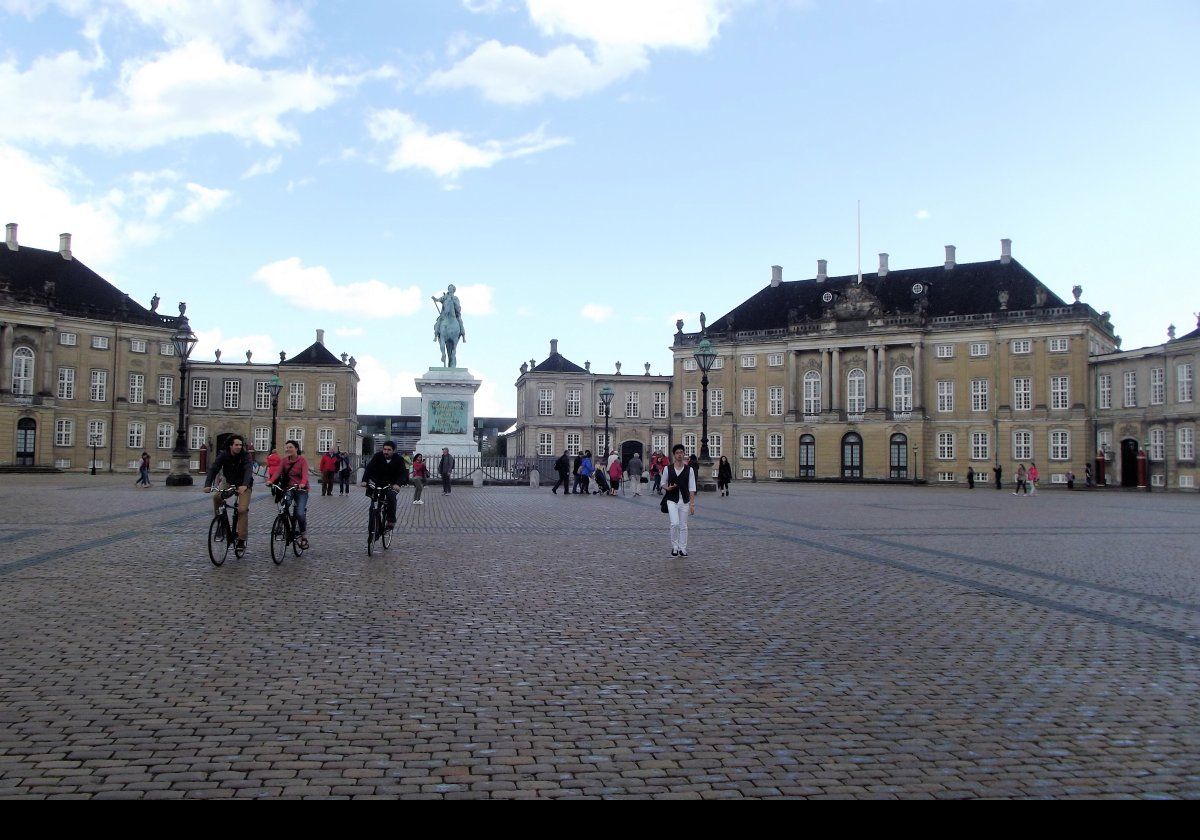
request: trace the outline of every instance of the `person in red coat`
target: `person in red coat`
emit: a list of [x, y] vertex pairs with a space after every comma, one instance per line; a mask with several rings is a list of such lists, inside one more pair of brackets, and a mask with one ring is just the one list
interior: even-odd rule
[[321, 480], [322, 496], [332, 496], [332, 489], [334, 481], [334, 475], [338, 468], [338, 460], [333, 450], [330, 450], [323, 455], [319, 463], [319, 470], [321, 474]]

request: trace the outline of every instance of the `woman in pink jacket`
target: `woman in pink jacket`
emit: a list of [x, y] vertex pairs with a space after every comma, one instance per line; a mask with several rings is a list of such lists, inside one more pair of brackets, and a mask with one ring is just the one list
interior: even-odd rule
[[623, 474], [621, 462], [619, 457], [614, 456], [608, 468], [608, 473], [610, 481], [610, 485], [609, 496], [616, 496]]

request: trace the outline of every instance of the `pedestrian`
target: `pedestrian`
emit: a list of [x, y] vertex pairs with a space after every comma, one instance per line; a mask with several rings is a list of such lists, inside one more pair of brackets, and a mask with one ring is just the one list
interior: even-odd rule
[[590, 479], [593, 472], [592, 458], [592, 454], [590, 450], [585, 450], [581, 458], [580, 466], [578, 472], [581, 490], [576, 491], [586, 495], [590, 495]]
[[1036, 462], [1031, 461], [1030, 467], [1028, 471], [1028, 477], [1029, 495], [1036, 495], [1039, 477], [1039, 474]]
[[668, 465], [665, 475], [666, 481], [663, 505], [669, 516], [672, 547], [672, 556], [687, 556], [688, 517], [695, 514], [696, 482], [696, 472], [684, 461], [685, 450], [682, 444], [677, 444], [672, 448], [673, 462]]
[[295, 514], [300, 533], [298, 546], [303, 550], [309, 549], [309, 542], [306, 535], [307, 527], [306, 511], [310, 488], [308, 476], [309, 468], [298, 441], [289, 439], [285, 444], [285, 455], [281, 467], [280, 483], [284, 489], [297, 488]]
[[573, 485], [573, 490], [576, 495], [580, 495], [582, 491], [580, 486], [584, 483], [581, 471], [583, 456], [583, 452], [577, 452], [573, 459], [572, 465]]
[[443, 490], [443, 495], [448, 496], [451, 492], [451, 479], [455, 463], [455, 459], [450, 453], [448, 447], [443, 447], [441, 456], [439, 462], [439, 474], [442, 480]]
[[570, 494], [571, 488], [569, 483], [570, 461], [569, 451], [564, 450], [562, 454], [554, 463], [554, 467], [558, 476], [558, 479], [552, 488], [552, 493], [557, 495], [557, 490], [560, 485], [564, 488], [564, 496]]
[[413, 505], [424, 505], [425, 503], [422, 498], [423, 488], [428, 478], [428, 472], [426, 464], [423, 457], [420, 453], [414, 453], [411, 475], [411, 480], [414, 487], [414, 496]]
[[726, 456], [722, 455], [719, 457], [717, 476], [718, 488], [722, 496], [729, 497], [729, 490], [732, 479], [732, 472], [731, 465]]
[[142, 452], [139, 468], [139, 478], [135, 486], [150, 487], [150, 479], [149, 481], [151, 459], [147, 452]]
[[610, 490], [609, 495], [616, 496], [619, 488], [624, 493], [622, 486], [623, 470], [619, 457], [614, 457], [609, 464], [608, 471], [610, 483]]
[[1002, 490], [1002, 467], [1000, 463], [996, 463], [993, 469], [996, 490]]
[[1066, 481], [1068, 490], [1074, 490], [1075, 477], [1073, 471], [1068, 470], [1066, 474]]
[[627, 466], [628, 480], [633, 489], [633, 496], [641, 496], [641, 484], [643, 480], [643, 471], [644, 467], [639, 453], [635, 452], [631, 458]]
[[337, 453], [338, 459], [338, 472], [340, 495], [349, 495], [350, 487], [351, 469], [349, 456], [339, 449]]
[[273, 499], [278, 503], [280, 495], [276, 489], [278, 480], [282, 470], [282, 459], [277, 448], [271, 450], [266, 460], [266, 483], [271, 489]]
[[318, 468], [321, 475], [321, 496], [332, 496], [333, 490], [334, 475], [337, 469], [337, 460], [333, 448], [324, 453], [321, 457]]
[[968, 488], [973, 490], [975, 486], [975, 478], [976, 474], [972, 466], [968, 466], [968, 469], [966, 474], [967, 478]]
[[1094, 487], [1094, 478], [1091, 464], [1085, 464], [1085, 487], [1090, 489]]
[[649, 473], [652, 484], [651, 490], [656, 494], [660, 494], [661, 482], [661, 469], [659, 461], [659, 454], [657, 451], [651, 454], [649, 461]]
[[1016, 475], [1016, 489], [1012, 495], [1019, 495], [1023, 490], [1026, 497], [1029, 493], [1027, 482], [1027, 470], [1022, 462], [1018, 467]]

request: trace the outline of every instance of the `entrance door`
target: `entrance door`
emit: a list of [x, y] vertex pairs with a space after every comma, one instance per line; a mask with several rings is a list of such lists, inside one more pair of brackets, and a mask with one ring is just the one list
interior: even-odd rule
[[847, 433], [842, 440], [842, 478], [858, 479], [863, 477], [862, 438], [856, 433]]
[[799, 478], [815, 478], [815, 466], [816, 454], [815, 439], [813, 435], [807, 434], [801, 436], [799, 444]]
[[17, 428], [16, 451], [16, 466], [33, 466], [35, 462], [36, 444], [36, 421], [31, 418], [23, 418], [18, 421]]
[[1121, 487], [1138, 487], [1138, 463], [1139, 443], [1134, 439], [1129, 438], [1121, 440]]
[[[620, 449], [622, 466], [626, 467], [629, 461], [635, 453], [644, 455], [646, 448], [642, 442], [635, 440], [629, 440], [622, 442]], [[645, 463], [645, 459], [643, 456], [643, 463]]]
[[908, 454], [907, 435], [898, 433], [891, 436], [890, 443], [890, 469], [889, 474], [891, 479], [908, 479]]

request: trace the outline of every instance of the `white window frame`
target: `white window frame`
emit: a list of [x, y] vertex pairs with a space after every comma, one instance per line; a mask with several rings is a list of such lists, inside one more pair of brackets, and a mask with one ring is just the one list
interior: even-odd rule
[[159, 405], [168, 406], [174, 404], [174, 377], [160, 375], [158, 385], [158, 401]]
[[990, 461], [990, 432], [984, 431], [971, 431], [971, 460], [976, 461]]
[[1195, 429], [1191, 426], [1181, 426], [1176, 428], [1177, 457], [1179, 461], [1195, 461]]
[[803, 381], [804, 411], [804, 416], [816, 416], [822, 412], [822, 387], [821, 374], [817, 371], [810, 370], [805, 373]]
[[1010, 346], [1010, 352], [1014, 355], [1024, 355], [1032, 353], [1032, 340], [1027, 338], [1022, 339], [1012, 339]]
[[1068, 337], [1052, 337], [1048, 339], [1048, 352], [1055, 353], [1064, 353], [1069, 352], [1069, 347], [1070, 343]]
[[611, 451], [611, 444], [613, 433], [609, 432], [607, 436], [603, 431], [597, 433], [596, 438], [596, 446], [593, 454], [594, 456], [593, 460], [594, 464], [602, 457], [606, 451]]
[[656, 433], [651, 435], [651, 445], [652, 451], [666, 453], [669, 445], [669, 439], [667, 434], [663, 433]]
[[132, 421], [128, 423], [128, 447], [131, 449], [143, 449], [145, 436], [145, 423], [138, 421]]
[[[107, 435], [106, 422], [103, 420], [88, 420], [88, 435], [86, 443], [87, 447], [99, 449], [106, 445], [106, 433]], [[95, 442], [92, 438], [96, 438]]]
[[768, 386], [768, 416], [782, 416], [784, 413], [784, 390], [783, 386]]
[[685, 389], [683, 392], [683, 416], [689, 418], [698, 416], [698, 403], [699, 393], [697, 389]]
[[143, 354], [147, 353], [147, 341], [144, 339], [130, 339], [130, 349], [131, 353], [136, 353]]
[[937, 455], [937, 460], [955, 460], [955, 432], [938, 432], [936, 437]]
[[255, 399], [254, 406], [255, 410], [270, 410], [272, 398], [271, 391], [271, 382], [268, 380], [256, 380], [255, 385]]
[[971, 382], [971, 410], [974, 412], [984, 412], [989, 411], [990, 381], [986, 379], [973, 379]]
[[1112, 378], [1111, 374], [1099, 374], [1097, 381], [1098, 407], [1100, 409], [1107, 410], [1112, 408]]
[[207, 429], [204, 425], [198, 424], [193, 424], [189, 427], [188, 442], [188, 450], [198, 450], [207, 443]]
[[94, 402], [107, 402], [108, 371], [104, 370], [92, 369], [90, 373], [89, 390], [89, 401]]
[[684, 359], [682, 365], [684, 371], [692, 372], [697, 370], [697, 364], [694, 358], [689, 357]]
[[952, 413], [954, 410], [954, 380], [937, 380], [937, 409], [939, 413]]
[[172, 357], [176, 355], [173, 343], [167, 342], [160, 342], [158, 346], [159, 348], [159, 356], [165, 356]]
[[299, 444], [302, 450], [304, 447], [304, 427], [289, 427], [285, 436], [284, 441], [289, 440], [294, 440]]
[[319, 383], [318, 406], [318, 411], [328, 412], [332, 412], [336, 410], [336, 382], [324, 381]]
[[1112, 450], [1112, 443], [1113, 433], [1112, 429], [1106, 428], [1099, 428], [1096, 433], [1096, 445], [1098, 451], [1102, 451], [1106, 453]]
[[63, 446], [65, 447], [74, 445], [74, 419], [55, 419], [55, 446]]
[[757, 388], [743, 388], [741, 394], [741, 412], [743, 417], [754, 417], [757, 413]]
[[640, 392], [636, 391], [628, 391], [626, 400], [625, 414], [626, 418], [640, 418]]
[[[606, 408], [602, 400], [599, 390], [596, 391], [596, 410], [595, 415], [598, 417], [612, 416], [611, 414], [612, 408], [611, 404]], [[615, 394], [613, 399], [615, 400]]]
[[565, 436], [567, 452], [572, 456], [578, 455], [582, 450], [581, 433], [577, 432], [567, 432]]
[[720, 388], [715, 388], [709, 390], [709, 415], [713, 417], [718, 417], [724, 415], [724, 390]]
[[1014, 377], [1012, 381], [1013, 385], [1012, 405], [1013, 411], [1028, 411], [1032, 410], [1033, 401], [1032, 388], [1032, 377]]
[[855, 368], [847, 372], [846, 385], [846, 410], [849, 415], [864, 415], [866, 408], [866, 372], [860, 368]]
[[1052, 461], [1070, 461], [1070, 431], [1063, 429], [1052, 429], [1049, 434], [1049, 459]]
[[1160, 462], [1165, 460], [1166, 448], [1166, 430], [1162, 427], [1151, 427], [1149, 437], [1150, 446], [1148, 456], [1151, 461]]
[[654, 394], [653, 419], [665, 419], [668, 415], [669, 396], [668, 392], [662, 391], [656, 391]]
[[710, 458], [715, 459], [719, 459], [723, 454], [723, 439], [722, 434], [709, 432], [709, 450]]
[[554, 454], [554, 436], [553, 432], [539, 432], [536, 453], [539, 456], [550, 456]]
[[581, 417], [582, 389], [578, 387], [566, 388], [565, 416], [570, 417]]
[[252, 430], [252, 444], [256, 452], [266, 452], [270, 445], [270, 427], [254, 427]]
[[752, 369], [757, 367], [757, 354], [745, 354], [740, 357], [741, 361], [740, 364], [743, 369]]
[[767, 356], [767, 363], [768, 367], [781, 367], [784, 363], [784, 354], [780, 353], [769, 353]]
[[145, 375], [140, 373], [131, 373], [129, 376], [128, 391], [128, 402], [131, 404], [144, 404], [145, 400]]
[[305, 404], [305, 382], [291, 382], [288, 387], [288, 409], [296, 411], [304, 410]]
[[784, 458], [784, 436], [780, 433], [768, 433], [768, 459], [780, 459]]
[[77, 346], [78, 342], [78, 337], [76, 333], [72, 332], [59, 332], [59, 344], [63, 346]]
[[713, 359], [713, 362], [711, 370], [720, 370], [724, 369], [725, 365], [725, 358], [718, 356]]
[[1123, 407], [1137, 407], [1137, 371], [1123, 371]]
[[901, 365], [894, 370], [892, 379], [893, 389], [893, 412], [900, 414], [907, 414], [913, 411], [913, 377], [911, 368]]
[[191, 407], [205, 409], [209, 408], [209, 381], [205, 378], [193, 378], [191, 382]]
[[1028, 461], [1032, 460], [1033, 454], [1033, 436], [1030, 430], [1019, 429], [1013, 431], [1012, 438], [1013, 460], [1020, 462]]
[[21, 346], [15, 348], [12, 352], [12, 392], [14, 396], [32, 396], [34, 387], [35, 360], [36, 356], [32, 348]]
[[1165, 382], [1165, 368], [1159, 367], [1150, 369], [1150, 386], [1149, 405], [1163, 405], [1165, 402], [1165, 395], [1166, 391]]
[[98, 350], [108, 350], [110, 347], [110, 339], [106, 336], [92, 336], [91, 341], [91, 348]]
[[1060, 376], [1052, 376], [1050, 381], [1051, 389], [1051, 404], [1050, 408], [1053, 410], [1065, 410], [1070, 409], [1071, 405], [1070, 390], [1070, 379], [1069, 375], [1062, 375]]
[[954, 358], [955, 344], [935, 344], [935, 357], [938, 359], [949, 359]]
[[694, 433], [685, 433], [682, 437], [682, 441], [685, 451], [685, 455], [689, 457], [692, 455], [697, 454], [697, 435]]
[[752, 460], [756, 458], [757, 446], [757, 438], [756, 433], [743, 433], [741, 436], [741, 458], [744, 460]]
[[985, 357], [989, 355], [990, 351], [990, 346], [989, 342], [972, 342], [969, 346], [969, 355], [973, 358]]
[[73, 400], [75, 393], [75, 369], [71, 367], [58, 367], [58, 379], [56, 395], [56, 399], [69, 400]]
[[323, 454], [332, 450], [336, 441], [336, 432], [333, 428], [318, 428], [318, 437], [317, 452]]
[[538, 416], [553, 416], [554, 390], [551, 386], [551, 388], [538, 388], [537, 412]]
[[156, 430], [156, 449], [174, 449], [175, 430], [172, 423], [158, 423]]
[[1191, 403], [1194, 399], [1194, 366], [1190, 363], [1181, 363], [1176, 366], [1177, 403]]
[[240, 380], [234, 379], [223, 380], [223, 409], [237, 410], [240, 406]]

